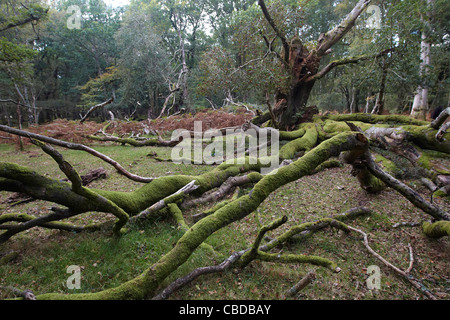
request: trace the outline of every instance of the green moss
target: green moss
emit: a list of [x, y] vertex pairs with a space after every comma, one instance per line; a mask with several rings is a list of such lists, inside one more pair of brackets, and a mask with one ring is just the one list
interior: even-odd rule
[[442, 190], [438, 189], [440, 190], [438, 190], [433, 193], [433, 197], [436, 197], [445, 198], [449, 200], [450, 200], [450, 195], [449, 195]]
[[308, 151], [312, 149], [316, 145], [318, 138], [318, 132], [315, 124], [310, 124], [306, 129], [306, 133], [300, 138], [294, 140], [288, 143], [281, 148], [279, 152], [280, 159], [284, 160], [287, 159], [293, 159], [296, 153], [302, 151]]
[[432, 224], [428, 222], [423, 223], [422, 228], [424, 232], [428, 237], [433, 238], [440, 238], [446, 236], [450, 236], [450, 221], [439, 221]]
[[375, 163], [376, 161], [379, 165], [380, 163], [383, 169], [389, 173], [395, 176], [397, 176], [401, 174], [401, 170], [398, 168], [394, 162], [390, 160], [379, 154], [376, 154], [375, 159]]
[[361, 188], [368, 192], [369, 193], [374, 194], [378, 193], [386, 188], [386, 185], [379, 179], [373, 175], [367, 170], [361, 170], [357, 176], [357, 178], [360, 184]]
[[280, 140], [294, 140], [302, 137], [306, 132], [305, 128], [301, 127], [300, 129], [293, 131], [289, 132], [285, 131], [281, 131], [279, 132], [280, 136]]
[[372, 124], [381, 123], [406, 124], [420, 126], [427, 126], [431, 123], [424, 121], [418, 120], [408, 116], [400, 115], [377, 115], [361, 113], [354, 114], [343, 114], [331, 115], [323, 116], [322, 119], [327, 119], [337, 121], [355, 121]]
[[445, 133], [443, 142], [437, 141], [435, 137], [438, 131], [427, 126], [418, 126], [410, 125], [401, 127], [406, 131], [407, 131], [411, 139], [415, 144], [424, 149], [429, 149], [443, 153], [450, 154], [450, 133]]

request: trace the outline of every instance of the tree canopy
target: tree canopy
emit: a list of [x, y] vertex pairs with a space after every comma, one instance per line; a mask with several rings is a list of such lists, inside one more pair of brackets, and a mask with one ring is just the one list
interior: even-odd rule
[[[88, 106], [104, 101], [113, 96], [117, 99], [109, 108], [117, 113], [117, 117], [157, 118], [166, 104], [165, 115], [179, 111], [216, 107], [238, 102], [255, 106], [263, 112], [267, 110], [267, 96], [276, 105], [278, 92], [288, 94], [291, 75], [282, 59], [288, 44], [297, 37], [306, 51], [311, 51], [322, 37], [340, 23], [355, 5], [355, 1], [244, 1], [161, 1], [137, 0], [124, 7], [109, 7], [101, 0], [64, 0], [47, 2], [35, 0], [24, 2], [10, 0], [2, 3], [0, 22], [0, 55], [3, 87], [0, 98], [4, 100], [18, 100], [37, 109], [31, 122], [44, 122], [58, 117], [75, 118]], [[356, 112], [411, 112], [416, 88], [421, 85], [429, 89], [428, 110], [448, 103], [448, 1], [434, 1], [431, 6], [422, 0], [408, 1], [372, 1], [355, 21], [355, 26], [320, 59], [320, 79], [306, 99], [305, 105], [317, 105], [320, 111]], [[427, 73], [420, 72], [421, 36], [424, 31], [430, 34], [430, 62]], [[16, 88], [25, 79], [35, 102], [26, 102]], [[113, 71], [116, 81], [106, 83], [103, 79]], [[339, 67], [323, 70], [327, 64], [338, 62]], [[78, 12], [79, 28], [71, 26]], [[392, 50], [381, 56], [376, 56], [384, 50]], [[105, 113], [99, 113], [100, 120], [105, 118]]]

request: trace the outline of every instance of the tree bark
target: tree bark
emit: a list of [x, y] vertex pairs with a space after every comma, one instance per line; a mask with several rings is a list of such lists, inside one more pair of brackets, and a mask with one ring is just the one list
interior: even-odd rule
[[[429, 40], [429, 35], [430, 23], [426, 21], [422, 15], [422, 21], [424, 24], [422, 33], [421, 50], [420, 56], [421, 60], [420, 67], [420, 74], [421, 80], [422, 82], [429, 72], [429, 68], [431, 63], [431, 44]], [[426, 117], [426, 113], [428, 110], [428, 87], [426, 84], [420, 83], [417, 89], [417, 92], [415, 96], [411, 112], [411, 116], [415, 118], [421, 117], [425, 119]], [[427, 0], [427, 5], [430, 6], [434, 4], [434, 0]], [[427, 12], [427, 18], [431, 20], [431, 12]]]
[[[309, 51], [298, 37], [294, 37], [289, 43], [276, 25], [269, 12], [263, 0], [259, 0], [258, 2], [266, 19], [282, 42], [283, 46], [283, 52], [280, 56], [283, 61], [284, 67], [287, 67], [290, 74], [291, 80], [289, 91], [287, 94], [287, 107], [283, 112], [279, 125], [283, 130], [290, 131], [299, 123], [305, 110], [312, 89], [316, 80], [323, 76], [336, 66], [344, 63], [338, 64], [330, 65], [319, 71], [321, 58], [330, 53], [330, 48], [342, 39], [354, 25], [356, 20], [369, 4], [371, 0], [360, 0], [342, 22], [338, 26], [319, 37], [317, 47]], [[345, 63], [353, 63], [355, 62], [351, 59]], [[320, 77], [314, 77], [319, 73]]]

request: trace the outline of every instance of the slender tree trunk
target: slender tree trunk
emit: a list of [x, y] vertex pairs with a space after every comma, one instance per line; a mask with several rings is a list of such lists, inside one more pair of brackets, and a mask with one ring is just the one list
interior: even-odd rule
[[[17, 112], [18, 124], [19, 129], [22, 130], [22, 121], [21, 108], [19, 103], [17, 103], [16, 112]], [[19, 136], [18, 138], [19, 144], [19, 149], [20, 151], [24, 151], [24, 147], [22, 137]]]
[[382, 78], [381, 79], [380, 90], [378, 94], [376, 103], [374, 108], [372, 112], [374, 114], [382, 115], [384, 111], [384, 100], [386, 84], [387, 74], [387, 68], [383, 68]]
[[[429, 30], [429, 22], [425, 22], [422, 16], [422, 20], [424, 23], [424, 29], [422, 32], [421, 51], [420, 56], [421, 60], [420, 69], [420, 77], [422, 82], [424, 78], [429, 72], [429, 67], [431, 62], [430, 55], [431, 43], [430, 45], [428, 34]], [[415, 118], [421, 117], [425, 118], [428, 110], [428, 88], [426, 84], [421, 83], [418, 87], [417, 92], [415, 96], [411, 112], [411, 116]], [[428, 7], [434, 4], [434, 0], [427, 0]], [[429, 19], [431, 12], [426, 13]]]
[[350, 108], [350, 113], [359, 113], [359, 101], [358, 96], [359, 98], [359, 91], [361, 91], [357, 88], [353, 87], [352, 92], [352, 98]]
[[367, 97], [366, 100], [366, 104], [365, 106], [364, 113], [369, 113], [370, 107], [370, 103], [373, 101], [374, 97], [372, 92], [369, 92]]

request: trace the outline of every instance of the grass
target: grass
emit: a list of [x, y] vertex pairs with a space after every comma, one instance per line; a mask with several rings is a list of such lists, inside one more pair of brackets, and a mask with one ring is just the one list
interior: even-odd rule
[[[288, 215], [287, 224], [267, 235], [276, 236], [291, 226], [340, 213], [357, 206], [367, 206], [375, 212], [372, 216], [359, 219], [349, 224], [369, 234], [371, 246], [390, 262], [405, 270], [408, 266], [408, 242], [413, 246], [415, 260], [413, 274], [439, 298], [449, 299], [450, 275], [447, 268], [450, 257], [450, 242], [448, 238], [433, 240], [426, 238], [419, 228], [392, 228], [396, 222], [420, 221], [429, 218], [393, 190], [388, 189], [377, 195], [370, 195], [364, 192], [350, 173], [350, 167], [326, 169], [316, 175], [306, 177], [279, 188], [267, 198], [254, 214], [215, 233], [206, 241], [215, 248], [215, 255], [203, 247], [196, 250], [189, 260], [167, 279], [166, 284], [198, 267], [217, 264], [232, 253], [249, 247], [255, 238], [259, 227], [283, 215]], [[79, 234], [36, 228], [16, 236], [0, 246], [0, 256], [13, 251], [18, 253], [17, 258], [0, 266], [0, 286], [10, 285], [23, 289], [30, 289], [37, 294], [51, 292], [91, 292], [114, 287], [138, 275], [173, 247], [182, 234], [171, 220], [154, 222], [133, 227], [117, 241], [112, 238], [109, 230]], [[285, 299], [287, 290], [296, 283], [311, 269], [316, 270], [316, 280], [292, 299], [339, 299], [343, 300], [364, 299], [424, 299], [423, 295], [369, 254], [363, 245], [359, 234], [345, 235], [334, 230], [327, 229], [305, 240], [290, 242], [283, 247], [283, 253], [318, 255], [335, 261], [342, 270], [338, 275], [312, 265], [285, 265], [255, 261], [243, 270], [232, 269], [225, 273], [202, 277], [174, 294], [171, 299]], [[103, 145], [94, 148], [116, 160], [133, 173], [154, 177], [172, 174], [199, 174], [212, 169], [208, 166], [178, 165], [169, 162], [157, 162], [146, 155], [154, 151], [162, 158], [170, 157], [170, 148], [134, 148], [129, 146]], [[109, 178], [94, 182], [91, 187], [112, 190], [133, 190], [140, 185], [121, 176], [105, 163], [82, 152], [59, 149], [81, 174], [101, 166], [108, 170]], [[52, 159], [34, 146], [30, 146], [23, 152], [17, 152], [12, 146], [0, 145], [1, 161], [8, 161], [31, 167], [37, 171], [55, 178], [64, 178]], [[37, 201], [11, 208], [1, 203], [1, 213], [24, 212], [37, 215], [46, 213], [51, 203]], [[378, 265], [381, 269], [381, 289], [377, 292], [368, 289], [366, 283], [366, 268], [371, 265]], [[66, 282], [70, 275], [66, 271], [69, 265], [81, 266], [81, 290], [67, 290]], [[78, 224], [114, 220], [109, 214], [89, 213], [72, 219]], [[184, 211], [187, 221], [191, 224], [190, 215], [208, 207], [204, 206]], [[0, 191], [0, 203], [8, 197], [8, 193]], [[437, 199], [439, 205], [449, 206], [445, 199]], [[429, 193], [420, 187], [420, 192], [429, 199]], [[0, 298], [11, 297], [1, 291]]]

